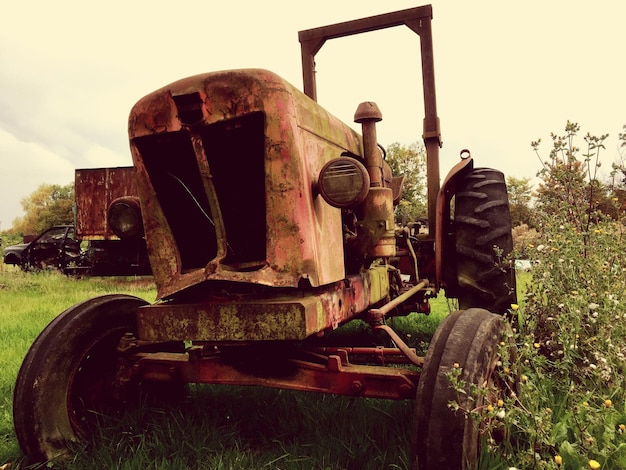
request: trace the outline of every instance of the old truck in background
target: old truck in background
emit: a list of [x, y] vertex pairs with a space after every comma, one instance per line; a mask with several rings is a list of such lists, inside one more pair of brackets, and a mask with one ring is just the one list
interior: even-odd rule
[[123, 226], [122, 220], [129, 211], [138, 211], [135, 171], [133, 167], [81, 169], [75, 170], [75, 187], [74, 224], [53, 226], [38, 235], [31, 237], [25, 237], [24, 243], [4, 248], [4, 264], [19, 265], [22, 270], [31, 271], [54, 269], [68, 275], [93, 276], [111, 276], [150, 275], [151, 271], [142, 229], [136, 233], [114, 232], [108, 221], [113, 218], [116, 227]]
[[[185, 78], [148, 94], [133, 107], [129, 120], [129, 137], [137, 184], [137, 199], [122, 199], [109, 223], [121, 239], [143, 233], [158, 294], [154, 304], [128, 295], [106, 295], [83, 302], [61, 313], [37, 338], [23, 362], [14, 390], [14, 426], [25, 455], [40, 461], [67, 457], [73, 442], [87, 439], [103, 412], [128, 405], [142, 390], [157, 393], [190, 383], [252, 385], [361, 397], [416, 401], [414, 425], [404, 425], [414, 441], [410, 466], [424, 470], [474, 468], [479, 458], [479, 420], [469, 418], [463, 409], [479, 411], [515, 389], [515, 380], [498, 372], [504, 346], [508, 348], [506, 314], [515, 300], [511, 226], [504, 175], [495, 169], [476, 168], [467, 149], [442, 183], [439, 176], [440, 129], [436, 106], [431, 27], [432, 10], [429, 5], [299, 32], [305, 93], [270, 71], [255, 69], [220, 71]], [[403, 24], [420, 36], [425, 113], [423, 135], [427, 153], [429, 232], [416, 234], [394, 225], [394, 206], [401, 197], [401, 175], [392, 175], [377, 142], [376, 130], [383, 115], [372, 101], [354, 107], [360, 134], [318, 105], [313, 58], [327, 40]], [[429, 311], [428, 300], [443, 293], [459, 304], [440, 324], [425, 356], [419, 356], [386, 322], [386, 317]], [[353, 319], [361, 319], [389, 340], [371, 347], [324, 344], [325, 337]], [[450, 387], [448, 372], [457, 368], [464, 394]], [[460, 406], [456, 411], [448, 406], [454, 399]], [[84, 214], [100, 221], [103, 214]]]
[[150, 275], [151, 271], [142, 224], [130, 232], [124, 221], [128, 218], [135, 219], [136, 215], [141, 215], [137, 195], [136, 171], [134, 167], [105, 168], [79, 169], [75, 170], [75, 220], [76, 236], [81, 240], [87, 242], [83, 264], [88, 267], [89, 274], [101, 276], [112, 275]]

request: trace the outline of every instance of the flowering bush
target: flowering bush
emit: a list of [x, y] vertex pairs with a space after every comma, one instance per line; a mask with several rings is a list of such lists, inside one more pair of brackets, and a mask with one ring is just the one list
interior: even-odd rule
[[604, 137], [586, 136], [587, 149], [583, 155], [574, 142], [579, 126], [568, 122], [565, 136], [553, 136], [553, 148], [539, 175], [542, 179], [537, 203], [540, 238], [534, 248], [532, 279], [527, 289], [524, 308], [517, 311], [516, 340], [519, 346], [520, 388], [518, 396], [509, 397], [505, 422], [510, 438], [505, 445], [504, 459], [519, 468], [626, 468], [626, 416], [624, 409], [626, 398], [625, 368], [626, 364], [626, 233], [617, 200], [609, 218], [599, 201], [607, 201], [606, 188], [595, 178]]
[[[568, 122], [565, 136], [553, 136], [554, 148], [539, 175], [543, 181], [537, 202], [538, 238], [524, 248], [534, 262], [530, 281], [519, 307], [514, 305], [510, 311], [514, 327], [511, 339], [518, 345], [518, 356], [514, 363], [502, 365], [499, 373], [508, 376], [513, 370], [518, 372], [519, 388], [504, 395], [502, 400], [473, 415], [480, 420], [484, 438], [482, 468], [609, 469], [626, 468], [626, 231], [623, 208], [619, 200], [606, 195], [606, 190], [594, 177], [599, 164], [597, 159], [604, 137], [586, 136], [587, 150], [580, 159], [580, 150], [574, 144], [578, 126]], [[505, 439], [498, 440], [493, 438], [496, 429], [504, 429]], [[611, 211], [605, 211], [607, 198], [614, 204]], [[451, 373], [450, 378], [454, 387], [455, 377]]]
[[540, 234], [536, 229], [530, 227], [526, 224], [522, 224], [512, 228], [513, 248], [513, 254], [514, 258], [519, 260], [524, 259], [524, 260], [533, 259], [535, 255], [534, 248], [539, 244]]

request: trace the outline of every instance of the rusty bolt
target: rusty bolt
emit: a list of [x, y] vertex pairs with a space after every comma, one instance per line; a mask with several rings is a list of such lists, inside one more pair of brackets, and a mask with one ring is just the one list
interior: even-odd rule
[[364, 390], [364, 386], [362, 382], [360, 381], [353, 381], [351, 387], [353, 393], [355, 394], [359, 394]]
[[118, 344], [117, 351], [121, 353], [124, 353], [137, 346], [137, 339], [133, 333], [125, 333]]

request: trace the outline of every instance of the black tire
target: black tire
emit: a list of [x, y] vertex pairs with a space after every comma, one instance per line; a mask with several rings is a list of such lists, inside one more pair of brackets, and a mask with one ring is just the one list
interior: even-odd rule
[[[479, 423], [474, 419], [468, 419], [465, 412], [452, 410], [448, 404], [455, 400], [463, 410], [479, 410], [484, 404], [484, 396], [472, 397], [471, 389], [473, 385], [481, 387], [486, 383], [501, 395], [489, 395], [489, 401], [497, 401], [498, 397], [515, 389], [516, 380], [512, 380], [508, 385], [502, 382], [496, 370], [496, 365], [499, 358], [499, 344], [508, 326], [499, 315], [491, 313], [483, 309], [471, 309], [452, 313], [441, 324], [431, 341], [417, 387], [412, 469], [427, 470], [451, 470], [474, 469], [478, 463], [479, 451]], [[455, 367], [461, 368], [460, 380], [465, 381], [465, 394], [459, 394], [451, 385], [448, 374]]]
[[458, 190], [455, 195], [455, 213], [454, 217], [456, 257], [456, 272], [459, 289], [458, 296], [460, 309], [475, 308], [483, 308], [495, 313], [504, 314], [516, 300], [516, 288], [514, 264], [510, 257], [513, 248], [511, 220], [508, 197], [504, 175], [498, 170], [480, 168], [473, 170], [463, 177], [458, 186]]
[[129, 295], [106, 295], [88, 300], [67, 309], [52, 321], [37, 338], [26, 355], [18, 374], [14, 393], [13, 410], [15, 431], [22, 450], [29, 460], [38, 462], [56, 459], [66, 453], [69, 443], [85, 440], [88, 436], [97, 414], [106, 410], [113, 400], [113, 384], [117, 369], [117, 346], [123, 334], [136, 331], [135, 321], [137, 308], [147, 303], [143, 300]]

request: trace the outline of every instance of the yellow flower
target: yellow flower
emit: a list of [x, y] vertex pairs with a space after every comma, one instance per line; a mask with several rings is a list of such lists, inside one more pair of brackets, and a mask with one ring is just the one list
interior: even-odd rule
[[606, 399], [604, 403], [605, 407], [609, 408], [613, 405], [611, 400], [610, 399]]
[[525, 374], [521, 375], [520, 380], [522, 383], [526, 383], [528, 379], [528, 378]]
[[504, 401], [501, 399], [499, 399], [497, 403], [498, 408], [499, 407], [502, 407], [504, 405]]
[[460, 367], [459, 363], [455, 362], [454, 364], [453, 362], [453, 368], [458, 369]]
[[619, 431], [620, 433], [624, 433], [626, 430], [626, 425], [622, 424], [619, 424]]
[[546, 413], [550, 413], [552, 412], [551, 408], [548, 407], [545, 409]]
[[540, 343], [535, 342], [534, 344], [534, 348], [539, 349], [540, 347]]
[[494, 408], [493, 407], [492, 405], [488, 405], [487, 407], [487, 411], [490, 412], [492, 412]]
[[589, 466], [592, 470], [596, 470], [600, 468], [600, 463], [595, 460], [590, 460], [589, 462]]
[[560, 466], [562, 463], [562, 457], [559, 455], [555, 455], [554, 458], [554, 460], [557, 466]]
[[511, 310], [513, 311], [517, 311], [519, 309], [519, 305], [517, 304], [511, 304]]

